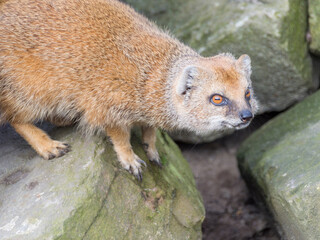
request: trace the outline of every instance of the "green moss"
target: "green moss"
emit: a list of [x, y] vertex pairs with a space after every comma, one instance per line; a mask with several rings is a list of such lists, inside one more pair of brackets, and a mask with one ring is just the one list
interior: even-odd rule
[[320, 157], [319, 143], [320, 137], [320, 90], [318, 92], [266, 124], [245, 141], [239, 150], [238, 154], [239, 166], [243, 176], [257, 198], [266, 204], [274, 215], [284, 232], [285, 238], [290, 239], [294, 236], [300, 236], [299, 239], [317, 239], [320, 233], [317, 223], [320, 221], [320, 205], [317, 200], [320, 196], [320, 178], [318, 173], [320, 172], [320, 165], [319, 161]]
[[310, 0], [308, 1], [309, 7], [309, 27], [311, 35], [311, 39], [310, 50], [315, 54], [319, 56], [320, 56], [320, 23], [319, 25], [320, 19], [320, 1], [318, 0]]
[[[22, 231], [36, 227], [35, 231], [16, 237], [19, 226], [10, 233], [8, 239], [18, 238], [27, 240], [32, 239], [40, 240], [45, 239], [66, 240], [79, 239], [98, 240], [109, 239], [201, 239], [201, 224], [204, 218], [204, 208], [201, 197], [196, 188], [194, 179], [190, 168], [177, 146], [166, 133], [157, 131], [157, 145], [163, 165], [162, 169], [150, 163], [147, 158], [141, 143], [141, 131], [135, 130], [132, 134], [132, 145], [134, 150], [148, 165], [143, 171], [143, 182], [137, 181], [134, 176], [120, 166], [111, 143], [103, 138], [96, 136], [84, 139], [73, 128], [61, 128], [54, 131], [52, 135], [54, 139], [67, 142], [72, 145], [72, 152], [54, 161], [46, 162], [35, 159], [24, 181], [17, 182], [21, 185], [14, 187], [20, 191], [4, 192], [3, 196], [10, 196], [14, 201], [7, 201], [2, 209], [5, 214], [1, 215], [2, 227], [16, 215], [23, 222]], [[34, 188], [30, 189], [26, 187], [29, 182], [37, 182]], [[20, 202], [18, 210], [12, 204], [17, 205], [16, 201]], [[22, 213], [18, 212], [23, 206], [27, 206]], [[17, 153], [13, 153], [14, 157], [21, 158]], [[19, 198], [22, 192], [25, 197]]]
[[307, 11], [308, 13], [307, 5], [308, 7], [307, 1], [295, 0], [289, 0], [289, 11], [286, 16], [282, 20], [282, 28], [281, 43], [286, 51], [287, 49], [287, 54], [290, 60], [294, 65], [297, 70], [297, 73], [301, 75], [302, 78], [305, 82], [306, 86], [312, 87], [312, 82], [310, 82], [311, 76], [311, 60], [308, 54], [307, 41], [306, 43], [307, 23]]
[[123, 239], [131, 225], [132, 221], [133, 221], [141, 203], [142, 199], [141, 195], [136, 193], [140, 193], [139, 187], [133, 182], [127, 180], [123, 174], [119, 173], [112, 184], [101, 210], [95, 220], [92, 224], [89, 230], [88, 230], [84, 239]]
[[[109, 169], [98, 178], [100, 182], [95, 189], [87, 189], [90, 193], [86, 200], [82, 200], [80, 205], [64, 223], [63, 234], [55, 239], [61, 240], [66, 239], [123, 239], [148, 239], [151, 235], [153, 239], [175, 239], [167, 236], [178, 236], [176, 232], [170, 232], [172, 223], [177, 225], [174, 230], [180, 229], [179, 232], [189, 239], [198, 239], [201, 234], [200, 226], [204, 218], [204, 209], [201, 197], [195, 186], [194, 179], [190, 167], [183, 157], [179, 149], [166, 133], [158, 131], [157, 136], [157, 147], [164, 166], [160, 169], [149, 162], [142, 148], [140, 131], [135, 130], [132, 135], [132, 145], [136, 154], [149, 164], [143, 173], [143, 181], [139, 182], [129, 173], [120, 167], [111, 144], [106, 144], [105, 152], [95, 155], [99, 164], [103, 163], [103, 168]], [[108, 162], [105, 162], [104, 158], [108, 158]], [[102, 144], [98, 144], [98, 149]]]
[[[19, 181], [13, 185], [1, 188], [1, 212], [0, 225], [4, 226], [9, 222], [19, 220], [10, 233], [6, 231], [1, 233], [4, 238], [31, 240], [54, 239], [58, 240], [71, 239], [160, 239], [199, 239], [201, 235], [200, 225], [204, 218], [204, 209], [201, 197], [196, 189], [194, 180], [189, 165], [182, 155], [179, 149], [166, 133], [158, 131], [157, 136], [157, 144], [163, 165], [162, 169], [149, 162], [142, 148], [140, 131], [134, 131], [132, 135], [132, 144], [134, 151], [148, 164], [147, 168], [143, 168], [143, 181], [139, 182], [129, 173], [120, 166], [113, 148], [112, 144], [101, 137], [95, 136], [85, 139], [72, 128], [60, 128], [51, 133], [54, 139], [72, 144], [72, 152], [53, 161], [43, 161], [37, 157], [28, 160], [28, 172], [23, 181]], [[25, 169], [25, 155], [21, 154], [23, 147], [29, 151], [29, 147], [22, 143], [18, 152], [14, 151], [4, 156], [15, 159], [21, 163], [12, 169]], [[5, 148], [11, 145], [3, 141]], [[183, 208], [188, 208], [189, 214]]]
[[[106, 163], [103, 159], [104, 155], [101, 155], [103, 147], [102, 148], [103, 141], [96, 141], [95, 143], [96, 145], [94, 153], [94, 159], [91, 167], [96, 170], [95, 175], [91, 175], [89, 170], [86, 175], [82, 176], [82, 180], [79, 182], [80, 186], [79, 187], [86, 189], [85, 199], [78, 199], [72, 200], [76, 202], [74, 210], [71, 214], [71, 216], [64, 221], [63, 226], [63, 234], [59, 234], [55, 239], [60, 240], [82, 239], [86, 234], [86, 230], [89, 229], [96, 218], [99, 214], [107, 196], [106, 192], [108, 192], [110, 187], [109, 187], [115, 177], [115, 172], [110, 163]], [[71, 174], [72, 177], [68, 176], [69, 182], [74, 182], [74, 178], [73, 178], [75, 174]], [[72, 154], [81, 156], [81, 152], [78, 151]], [[73, 146], [80, 149], [86, 148], [84, 146]], [[72, 160], [76, 161], [76, 157]], [[87, 144], [86, 147], [90, 147]], [[70, 169], [68, 172], [72, 172]], [[86, 143], [81, 143], [83, 145]], [[112, 157], [115, 159], [115, 156]]]

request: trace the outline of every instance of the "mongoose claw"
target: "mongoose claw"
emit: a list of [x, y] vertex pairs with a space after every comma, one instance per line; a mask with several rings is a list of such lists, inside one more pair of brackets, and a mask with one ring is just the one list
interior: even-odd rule
[[163, 166], [160, 160], [161, 159], [154, 159], [150, 160], [151, 163], [157, 166], [162, 169]]
[[70, 145], [66, 143], [62, 143], [64, 147], [65, 146], [67, 148], [71, 149], [71, 146]]
[[62, 143], [63, 147], [57, 147], [58, 151], [58, 155], [56, 155], [56, 157], [60, 157], [71, 151], [71, 147], [70, 145], [66, 143]]
[[139, 159], [136, 160], [145, 167], [147, 167], [147, 165], [143, 160]]
[[123, 157], [118, 158], [118, 159], [123, 167], [125, 169], [137, 178], [138, 181], [142, 181], [143, 177], [142, 176], [142, 165], [146, 166], [146, 163], [142, 160], [136, 155], [135, 154], [131, 157], [133, 157], [133, 160], [129, 161], [129, 160]]
[[143, 179], [142, 174], [139, 170], [138, 175], [135, 175], [135, 176], [140, 183]]
[[54, 154], [50, 153], [48, 157], [48, 160], [51, 160], [56, 157]]
[[143, 146], [148, 158], [151, 163], [156, 165], [161, 168], [162, 168], [162, 164], [161, 164], [159, 155], [156, 149], [155, 148], [151, 148], [150, 149], [149, 144], [144, 143], [146, 144], [143, 144]]
[[130, 166], [129, 172], [134, 175], [139, 182], [143, 181], [141, 180], [143, 179], [141, 170], [139, 169], [134, 170], [132, 166]]
[[66, 147], [64, 148], [59, 148], [58, 147], [59, 151], [60, 156], [62, 156], [71, 151], [71, 146], [68, 144], [64, 143], [62, 144]]
[[41, 154], [44, 158], [48, 160], [52, 160], [52, 159], [60, 157], [71, 151], [71, 147], [69, 144], [56, 141], [52, 141], [54, 142], [44, 150], [42, 150], [43, 153]]

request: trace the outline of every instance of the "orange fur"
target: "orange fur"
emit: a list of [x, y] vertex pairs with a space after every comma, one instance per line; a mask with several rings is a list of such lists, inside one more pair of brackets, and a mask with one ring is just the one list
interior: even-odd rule
[[[76, 122], [88, 134], [97, 131], [105, 131], [112, 139], [119, 159], [123, 166], [141, 179], [141, 161], [133, 152], [129, 142], [131, 125], [138, 124], [144, 126], [144, 142], [150, 147], [146, 149], [148, 157], [160, 164], [158, 154], [155, 148], [155, 126], [167, 129], [185, 128], [196, 131], [205, 131], [224, 128], [217, 123], [211, 124], [210, 121], [226, 117], [226, 109], [214, 108], [207, 99], [215, 91], [224, 89], [239, 106], [244, 106], [243, 94], [250, 84], [249, 74], [241, 64], [247, 62], [246, 58], [236, 61], [231, 55], [221, 55], [211, 58], [203, 58], [191, 49], [160, 29], [126, 5], [116, 0], [7, 0], [0, 2], [0, 121], [11, 123], [39, 154], [45, 158], [62, 155], [56, 149], [65, 147], [50, 138], [31, 124], [36, 121], [48, 119], [62, 124]], [[181, 89], [188, 76], [185, 71], [190, 65], [197, 69], [197, 80], [186, 95], [176, 93], [177, 87]], [[227, 117], [233, 124], [237, 123], [239, 116], [235, 114]]]
[[64, 155], [66, 153], [70, 150], [68, 145], [67, 144], [56, 141], [51, 140], [49, 136], [44, 132], [38, 128], [31, 124], [24, 124], [12, 123], [12, 125], [17, 132], [37, 151], [39, 155], [43, 156], [47, 160]]

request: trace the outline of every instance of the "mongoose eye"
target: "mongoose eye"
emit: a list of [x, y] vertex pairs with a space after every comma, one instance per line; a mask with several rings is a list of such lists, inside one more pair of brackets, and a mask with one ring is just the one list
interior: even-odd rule
[[218, 94], [214, 94], [211, 98], [210, 100], [211, 102], [212, 103], [217, 106], [219, 106], [226, 105], [227, 103], [227, 99], [222, 96]]
[[245, 98], [248, 100], [250, 100], [251, 96], [251, 93], [249, 89], [248, 89], [245, 94]]

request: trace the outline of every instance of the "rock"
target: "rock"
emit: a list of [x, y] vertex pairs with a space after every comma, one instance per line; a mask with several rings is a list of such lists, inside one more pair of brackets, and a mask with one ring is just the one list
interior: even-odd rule
[[189, 0], [178, 0], [174, 1], [164, 0], [124, 0], [148, 17], [156, 21], [159, 25], [167, 27], [172, 31], [175, 36], [205, 56], [211, 56], [223, 52], [231, 52], [238, 57], [244, 53], [249, 54], [252, 59], [253, 71], [252, 78], [255, 92], [261, 104], [260, 112], [273, 111], [280, 111], [307, 96], [307, 91], [313, 87], [311, 72], [312, 66], [308, 51], [306, 39], [307, 27], [307, 2], [298, 0], [272, 0], [268, 1], [252, 0], [218, 0], [214, 1], [202, 0], [197, 1]]
[[317, 92], [286, 112], [278, 116], [266, 124], [246, 140], [238, 151], [238, 161], [241, 173], [257, 200], [265, 204], [271, 212], [279, 226], [280, 232], [284, 239], [299, 239], [318, 240], [320, 235], [320, 230], [319, 226], [320, 218], [320, 204], [319, 200], [320, 196], [320, 166], [319, 162], [320, 156], [320, 150], [319, 146], [320, 138], [320, 91]]
[[51, 161], [46, 161], [37, 156], [35, 152], [15, 133], [10, 126], [0, 128], [0, 235], [1, 240], [76, 239], [100, 240], [107, 239], [201, 239], [201, 224], [204, 218], [204, 209], [201, 197], [195, 186], [195, 182], [189, 166], [176, 145], [165, 133], [158, 132], [157, 145], [164, 168], [160, 169], [148, 162], [141, 146], [139, 130], [134, 132], [132, 139], [135, 152], [148, 163], [148, 168], [144, 170], [144, 180], [140, 183], [130, 174], [121, 168], [117, 160], [112, 145], [103, 137], [84, 138], [72, 128], [63, 128], [57, 129], [46, 126], [53, 138], [70, 143], [73, 150], [65, 156]]
[[310, 38], [310, 48], [311, 52], [319, 56], [320, 56], [320, 1], [318, 0], [309, 0], [308, 2], [309, 8], [308, 6], [309, 14], [309, 28], [311, 40]]

